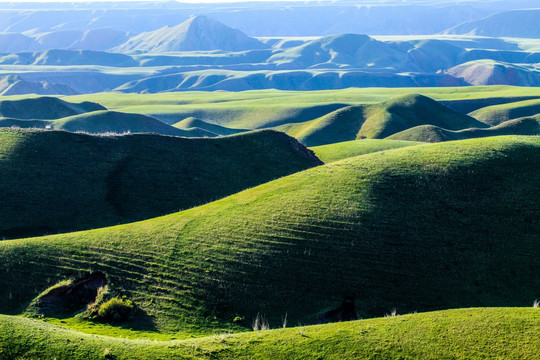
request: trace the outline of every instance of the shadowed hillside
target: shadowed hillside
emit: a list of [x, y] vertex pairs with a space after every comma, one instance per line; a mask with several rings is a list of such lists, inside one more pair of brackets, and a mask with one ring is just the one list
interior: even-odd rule
[[208, 132], [215, 135], [232, 135], [248, 131], [250, 130], [244, 129], [236, 129], [214, 124], [192, 117], [189, 117], [173, 125], [175, 128], [187, 130], [192, 129], [200, 129]]
[[0, 235], [6, 237], [19, 237], [100, 227], [158, 216], [208, 202], [269, 180], [317, 165], [321, 162], [293, 139], [281, 133], [266, 131], [217, 139], [191, 139], [153, 135], [129, 135], [117, 137], [99, 137], [55, 131], [31, 131], [0, 129], [0, 191], [3, 195], [3, 213], [0, 219]]
[[45, 81], [33, 82], [26, 81], [16, 75], [8, 75], [6, 76], [0, 76], [0, 95], [5, 96], [11, 95], [30, 94], [28, 93], [43, 95], [74, 95], [78, 93], [69, 86], [61, 84], [52, 84]]
[[[279, 323], [286, 312], [291, 324], [314, 322], [322, 314], [340, 304], [345, 296], [354, 296], [359, 317], [380, 316], [396, 307], [398, 313], [473, 306], [528, 306], [539, 294], [540, 280], [534, 270], [540, 265], [540, 258], [530, 255], [538, 252], [540, 181], [540, 137], [497, 137], [410, 147], [354, 157], [285, 177], [206, 205], [149, 221], [71, 234], [0, 242], [1, 288], [12, 296], [0, 297], [0, 312], [19, 313], [42, 291], [60, 281], [92, 272], [102, 272], [107, 276], [108, 286], [130, 296], [160, 330], [227, 329], [238, 315], [242, 320], [235, 325], [250, 327], [257, 313], [265, 314], [272, 324]], [[206, 142], [214, 144], [235, 139], [231, 137]]]
[[48, 120], [77, 115], [94, 111], [107, 110], [99, 104], [91, 102], [73, 103], [67, 102], [54, 97], [40, 97], [18, 100], [0, 100], [0, 117], [4, 117], [20, 119], [39, 119]]

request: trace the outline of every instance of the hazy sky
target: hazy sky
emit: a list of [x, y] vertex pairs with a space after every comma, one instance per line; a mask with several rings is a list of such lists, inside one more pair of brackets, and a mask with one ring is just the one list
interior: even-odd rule
[[[292, 1], [311, 2], [309, 1], [318, 2], [331, 2], [331, 0], [270, 0], [182, 0], [176, 2], [193, 3], [208, 3], [231, 2], [245, 2], [250, 1], [248, 2], [257, 1]], [[0, 0], [0, 2], [109, 2], [128, 1], [133, 2], [131, 1], [135, 1], [152, 2], [148, 0], [20, 0], [16, 1], [10, 0]]]

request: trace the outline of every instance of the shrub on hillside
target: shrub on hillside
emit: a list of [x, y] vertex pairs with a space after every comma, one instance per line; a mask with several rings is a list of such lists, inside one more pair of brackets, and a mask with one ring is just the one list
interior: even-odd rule
[[96, 318], [96, 320], [106, 321], [111, 322], [123, 322], [128, 320], [132, 315], [135, 310], [135, 306], [133, 302], [125, 297], [115, 297], [103, 303], [99, 308]]
[[126, 321], [134, 314], [136, 307], [132, 300], [129, 299], [125, 296], [116, 296], [110, 292], [108, 285], [99, 289], [95, 302], [89, 305], [86, 311], [80, 316], [84, 318], [97, 321], [118, 323]]

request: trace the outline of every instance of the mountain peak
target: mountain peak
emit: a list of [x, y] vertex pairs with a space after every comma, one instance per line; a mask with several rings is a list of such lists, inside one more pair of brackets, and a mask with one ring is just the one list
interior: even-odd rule
[[118, 51], [124, 51], [141, 50], [149, 52], [192, 51], [209, 51], [213, 50], [240, 51], [262, 48], [265, 45], [257, 40], [246, 35], [239, 30], [231, 28], [216, 20], [203, 16], [194, 16], [180, 24], [172, 27], [164, 27], [154, 31], [143, 33], [131, 38], [124, 44], [117, 48]]

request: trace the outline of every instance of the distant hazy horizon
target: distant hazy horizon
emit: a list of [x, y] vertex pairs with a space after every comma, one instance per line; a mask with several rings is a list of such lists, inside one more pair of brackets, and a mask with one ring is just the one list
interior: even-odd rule
[[[304, 2], [302, 3], [311, 2], [335, 2], [332, 0], [164, 0], [167, 1], [172, 1], [182, 3], [221, 3], [226, 2], [230, 3], [239, 2], [281, 2], [285, 1]], [[14, 3], [21, 2], [32, 3], [36, 2], [45, 3], [56, 3], [60, 2], [64, 3], [79, 2], [85, 2], [83, 3], [92, 2], [110, 3], [119, 2], [153, 2], [148, 0], [20, 0], [16, 1], [10, 0], [0, 0], [0, 2], [5, 3]]]

